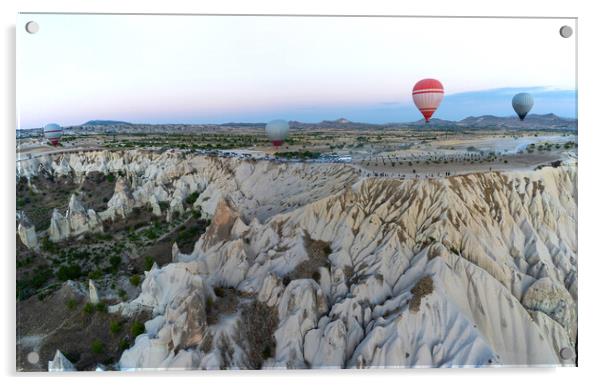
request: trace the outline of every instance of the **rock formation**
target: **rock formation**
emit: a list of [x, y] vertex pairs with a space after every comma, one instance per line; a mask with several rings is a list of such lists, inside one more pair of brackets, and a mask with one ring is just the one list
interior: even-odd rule
[[[475, 174], [444, 179], [400, 181], [381, 179], [364, 179], [336, 194], [270, 218], [264, 224], [254, 221], [245, 225], [233, 200], [221, 198], [216, 201], [211, 225], [197, 243], [193, 253], [147, 275], [138, 298], [120, 308], [124, 313], [143, 304], [155, 314], [147, 329], [155, 330], [140, 337], [121, 359], [126, 368], [163, 367], [208, 368], [225, 367], [250, 367], [237, 322], [223, 330], [210, 327], [192, 332], [197, 341], [204, 332], [212, 336], [212, 344], [195, 342], [186, 350], [174, 349], [180, 333], [189, 334], [188, 315], [185, 304], [197, 295], [211, 297], [210, 287], [233, 287], [277, 310], [278, 326], [274, 333], [277, 348], [263, 361], [263, 367], [335, 367], [536, 365], [571, 364], [574, 360], [560, 357], [560, 349], [574, 347], [576, 334], [576, 199], [577, 174], [574, 165], [528, 172]], [[318, 258], [317, 251], [307, 247], [308, 240], [329, 246], [327, 260], [313, 272], [303, 270]], [[166, 318], [179, 319], [174, 311], [184, 318], [176, 324]]]
[[86, 210], [75, 194], [73, 194], [70, 199], [68, 208], [64, 217], [57, 209], [54, 209], [51, 219], [51, 223], [48, 231], [49, 239], [54, 242], [57, 242], [67, 238], [81, 235], [88, 232], [102, 232], [102, 222], [99, 216], [91, 209]]
[[93, 281], [90, 279], [88, 283], [89, 292], [88, 295], [90, 303], [94, 304], [98, 304], [99, 302], [99, 297], [97, 289]]
[[[172, 248], [173, 263], [147, 271], [138, 298], [108, 308], [127, 316], [143, 309], [153, 314], [133, 346], [121, 355], [121, 369], [166, 368], [195, 369], [246, 368], [482, 366], [493, 365], [574, 365], [574, 357], [560, 352], [575, 351], [577, 328], [577, 165], [568, 164], [531, 171], [477, 173], [438, 179], [399, 180], [383, 178], [361, 178], [355, 168], [340, 164], [282, 163], [189, 156], [171, 150], [160, 154], [135, 150], [65, 155], [21, 161], [17, 176], [31, 177], [42, 169], [60, 176], [70, 173], [81, 176], [90, 171], [122, 173], [103, 219], [129, 215], [134, 207], [150, 206], [156, 215], [179, 213], [190, 193], [200, 193], [193, 205], [212, 221], [189, 255]], [[65, 217], [55, 210], [49, 232], [57, 240], [72, 235], [72, 217], [81, 229], [84, 223], [75, 206]], [[167, 214], [158, 203], [168, 202]], [[260, 339], [253, 330], [262, 330]]]
[[48, 362], [48, 372], [59, 372], [76, 371], [75, 366], [64, 356], [60, 350], [57, 350], [53, 360]]
[[18, 224], [17, 229], [17, 233], [22, 243], [28, 248], [34, 250], [39, 250], [39, 245], [38, 238], [36, 233], [35, 226], [31, 222], [27, 216], [23, 211], [17, 211], [17, 220]]
[[108, 209], [100, 214], [103, 219], [109, 218], [115, 220], [117, 216], [125, 219], [130, 213], [135, 205], [135, 201], [133, 197], [128, 184], [125, 178], [119, 177], [116, 182], [114, 194], [107, 204]]

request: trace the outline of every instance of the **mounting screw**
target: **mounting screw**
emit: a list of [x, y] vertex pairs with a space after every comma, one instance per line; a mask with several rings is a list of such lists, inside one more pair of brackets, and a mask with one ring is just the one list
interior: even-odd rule
[[39, 358], [40, 358], [38, 353], [34, 351], [33, 351], [29, 353], [28, 352], [27, 358], [28, 362], [32, 364], [36, 364], [39, 362]]
[[39, 30], [39, 24], [34, 21], [30, 21], [26, 23], [25, 28], [25, 29], [28, 33], [33, 34], [37, 33]]
[[573, 29], [569, 26], [565, 25], [560, 28], [559, 32], [562, 38], [569, 38], [573, 33]]
[[560, 350], [560, 356], [563, 360], [567, 360], [573, 358], [573, 353], [572, 349], [568, 348], [569, 347], [565, 347]]

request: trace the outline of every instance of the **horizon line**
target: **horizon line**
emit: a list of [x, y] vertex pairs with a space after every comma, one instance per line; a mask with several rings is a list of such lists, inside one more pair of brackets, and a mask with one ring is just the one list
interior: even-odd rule
[[[127, 125], [234, 125], [238, 124], [253, 125], [265, 124], [274, 119], [263, 122], [261, 121], [226, 121], [218, 123], [199, 122], [195, 123], [181, 123], [177, 122], [161, 123], [141, 122], [127, 121], [115, 119], [92, 119], [84, 123], [68, 125], [64, 125], [54, 122], [48, 122], [47, 124], [53, 123], [58, 124], [63, 128], [80, 127], [87, 125], [89, 121], [112, 122], [116, 125], [120, 124]], [[305, 124], [318, 124], [326, 122], [336, 122], [342, 120], [346, 120], [350, 123], [380, 126], [406, 124], [412, 124], [424, 122], [424, 119], [408, 121], [396, 121], [380, 123], [373, 123], [366, 121], [354, 121], [343, 117], [335, 119], [324, 119], [315, 122], [295, 120], [293, 119], [288, 120], [284, 119], [288, 122], [293, 122]], [[500, 115], [487, 114], [483, 115], [470, 115], [458, 120], [439, 118], [432, 118], [431, 121], [444, 121], [456, 123], [469, 118], [489, 117], [500, 118], [515, 118], [519, 121], [519, 118], [513, 115]], [[529, 116], [540, 116], [553, 115], [561, 119], [569, 120], [577, 122], [578, 117], [569, 117], [558, 115], [550, 111], [549, 113], [529, 114]], [[43, 129], [43, 126], [40, 127], [16, 128], [16, 130], [28, 130]]]

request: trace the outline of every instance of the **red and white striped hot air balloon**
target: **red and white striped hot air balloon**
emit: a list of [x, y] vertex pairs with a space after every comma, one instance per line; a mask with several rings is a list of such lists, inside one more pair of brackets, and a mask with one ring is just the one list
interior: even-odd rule
[[426, 122], [428, 122], [442, 101], [444, 94], [444, 89], [442, 83], [435, 79], [422, 79], [415, 84], [412, 94], [414, 102], [417, 107], [423, 115]]

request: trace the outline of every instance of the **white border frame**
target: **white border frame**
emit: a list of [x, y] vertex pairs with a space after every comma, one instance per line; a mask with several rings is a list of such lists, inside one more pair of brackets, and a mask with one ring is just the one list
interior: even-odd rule
[[4, 315], [1, 319], [4, 343], [1, 352], [2, 374], [10, 377], [7, 382], [81, 383], [84, 379], [81, 374], [64, 376], [15, 373], [15, 263], [14, 259], [15, 227], [14, 219], [15, 205], [14, 177], [15, 151], [15, 22], [17, 12], [137, 13], [228, 14], [263, 14], [433, 16], [557, 17], [577, 17], [579, 24], [578, 53], [579, 95], [578, 114], [580, 131], [579, 234], [579, 249], [581, 256], [579, 267], [579, 326], [582, 337], [579, 346], [579, 368], [533, 369], [432, 369], [399, 370], [393, 369], [363, 371], [351, 370], [323, 371], [325, 370], [238, 372], [156, 372], [144, 374], [114, 373], [110, 375], [89, 373], [85, 374], [85, 383], [128, 382], [163, 383], [173, 376], [177, 382], [228, 383], [242, 381], [249, 383], [305, 384], [309, 381], [332, 382], [354, 384], [376, 381], [380, 383], [397, 383], [401, 381], [468, 383], [506, 384], [514, 380], [565, 384], [596, 378], [596, 369], [602, 357], [599, 353], [601, 309], [596, 294], [600, 292], [602, 280], [597, 276], [602, 269], [600, 250], [598, 243], [601, 215], [599, 193], [601, 187], [598, 155], [601, 136], [598, 100], [598, 92], [601, 88], [599, 70], [602, 66], [599, 46], [602, 33], [602, 14], [598, 12], [597, 2], [501, 0], [495, 1], [457, 0], [453, 1], [437, 0], [406, 2], [397, 1], [361, 0], [294, 0], [286, 2], [275, 0], [221, 0], [198, 1], [188, 0], [88, 0], [84, 2], [75, 0], [2, 0], [0, 4], [0, 18], [3, 29], [3, 53], [1, 57], [3, 91], [0, 97], [3, 143], [3, 178], [9, 187], [2, 189], [3, 196], [1, 209], [3, 245], [8, 245], [3, 254], [3, 301]]

